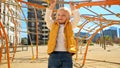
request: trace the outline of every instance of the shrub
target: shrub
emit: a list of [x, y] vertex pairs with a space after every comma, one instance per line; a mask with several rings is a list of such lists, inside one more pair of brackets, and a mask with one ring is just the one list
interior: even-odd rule
[[90, 46], [94, 46], [94, 43], [90, 43]]

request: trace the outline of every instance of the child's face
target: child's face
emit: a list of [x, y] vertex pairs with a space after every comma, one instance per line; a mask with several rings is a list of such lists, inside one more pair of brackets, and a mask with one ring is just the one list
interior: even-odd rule
[[57, 12], [56, 19], [60, 24], [64, 24], [66, 21], [68, 17], [68, 13], [66, 11], [62, 10], [58, 10]]

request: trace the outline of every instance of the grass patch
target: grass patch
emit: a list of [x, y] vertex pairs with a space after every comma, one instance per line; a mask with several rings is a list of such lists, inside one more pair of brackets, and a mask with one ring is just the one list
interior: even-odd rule
[[120, 44], [117, 45], [120, 46]]
[[90, 46], [94, 46], [94, 43], [90, 43]]

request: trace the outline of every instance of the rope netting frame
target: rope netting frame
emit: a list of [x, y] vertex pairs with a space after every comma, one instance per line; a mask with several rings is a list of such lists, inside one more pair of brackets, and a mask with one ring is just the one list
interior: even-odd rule
[[[86, 48], [83, 59], [82, 64], [80, 67], [83, 67], [85, 65], [86, 57], [88, 50], [88, 48], [93, 38], [97, 33], [105, 28], [110, 26], [113, 25], [118, 24], [119, 26], [120, 22], [120, 21], [112, 20], [108, 20], [103, 18], [101, 14], [99, 17], [92, 17], [88, 15], [82, 15], [84, 16], [80, 16], [85, 19], [86, 19], [86, 21], [82, 23], [82, 24], [77, 27], [81, 29], [79, 30], [78, 34], [80, 34], [81, 30], [84, 30], [88, 32], [88, 33], [92, 33], [92, 34], [88, 39], [85, 46], [86, 46]], [[79, 8], [87, 6], [89, 7], [96, 6], [107, 6], [116, 5], [120, 5], [120, 1], [118, 0], [112, 1], [114, 0], [107, 0], [109, 1], [104, 1], [88, 2], [79, 4], [78, 3], [75, 7], [79, 9]], [[5, 42], [7, 56], [8, 60], [7, 58], [8, 68], [10, 68], [10, 62], [9, 55], [9, 51], [8, 38], [6, 32], [2, 23], [1, 21], [0, 23], [0, 40], [5, 40], [6, 44]], [[38, 23], [38, 21], [36, 9], [45, 9], [46, 7], [44, 6], [29, 2], [26, 2], [22, 0], [15, 0], [21, 10], [23, 15], [25, 19], [25, 22], [27, 22], [27, 18], [26, 18], [24, 13], [22, 9], [21, 8], [20, 4], [17, 2], [20, 2], [33, 7], [34, 8], [36, 23]], [[37, 45], [36, 43], [36, 60], [38, 57], [38, 41], [36, 41]], [[91, 27], [86, 28], [86, 25], [90, 23], [97, 25], [91, 28]], [[17, 42], [15, 45], [15, 49], [12, 59], [12, 62], [15, 56], [17, 46]], [[32, 58], [34, 61], [35, 57], [34, 59], [33, 46], [31, 42], [32, 54]], [[12, 19], [15, 26], [15, 29], [16, 29], [16, 22], [17, 23], [14, 18], [13, 15], [12, 18]], [[0, 61], [1, 63], [2, 51], [1, 53], [2, 49], [2, 45], [0, 48], [1, 48], [0, 52], [1, 52], [0, 57]], [[7, 4], [7, 7], [11, 15], [13, 14], [11, 13], [11, 9], [9, 9], [9, 4]], [[38, 39], [38, 32], [36, 29], [36, 33], [35, 33]], [[17, 41], [17, 34], [16, 30], [15, 30], [16, 39]], [[76, 38], [76, 39], [77, 44], [79, 39], [80, 40], [79, 38]], [[30, 32], [27, 30], [28, 36]], [[120, 16], [118, 15], [120, 14], [116, 15], [116, 16]], [[38, 28], [37, 25], [36, 28]], [[4, 36], [4, 38], [1, 37]], [[98, 22], [99, 20], [99, 24]], [[76, 57], [78, 57], [77, 55]]]
[[[6, 46], [7, 59], [8, 68], [10, 68], [10, 62], [9, 51], [8, 38], [8, 37], [5, 30], [3, 25], [1, 21], [0, 23], [0, 41], [2, 41], [2, 43], [5, 42]], [[2, 57], [2, 49], [4, 48], [3, 44], [0, 44], [1, 45], [0, 50], [0, 65], [1, 63], [2, 58], [1, 60]]]

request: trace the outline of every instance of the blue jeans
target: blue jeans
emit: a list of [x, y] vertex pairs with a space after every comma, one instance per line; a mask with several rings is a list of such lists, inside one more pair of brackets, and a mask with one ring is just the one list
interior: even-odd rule
[[62, 51], [58, 52], [56, 51], [52, 53], [51, 53], [48, 60], [48, 68], [73, 68], [72, 57], [72, 55], [68, 52], [60, 52]]

